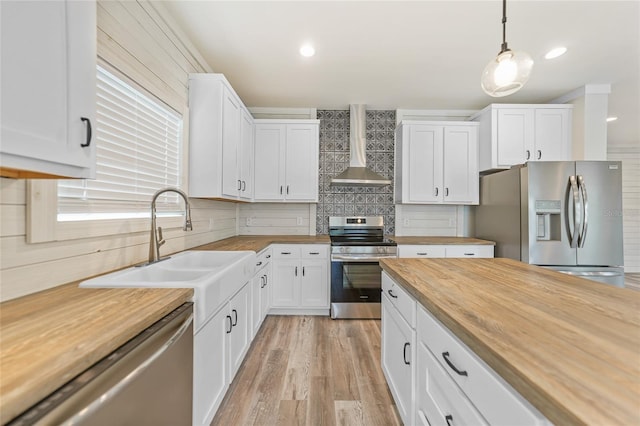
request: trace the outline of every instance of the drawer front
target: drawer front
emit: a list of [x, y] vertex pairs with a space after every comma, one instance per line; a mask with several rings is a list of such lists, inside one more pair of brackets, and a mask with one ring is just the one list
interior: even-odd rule
[[399, 285], [394, 282], [384, 271], [382, 274], [382, 288], [383, 292], [397, 309], [410, 326], [415, 329], [416, 325], [416, 302], [414, 298]]
[[491, 424], [527, 425], [546, 424], [545, 418], [467, 347], [461, 342], [443, 325], [420, 305], [417, 315], [417, 324], [418, 341], [425, 344], [442, 367], [464, 392], [485, 419]]
[[494, 258], [494, 246], [490, 245], [465, 245], [455, 246], [447, 246], [445, 250], [447, 258]]
[[273, 258], [278, 259], [299, 259], [301, 254], [301, 245], [272, 245], [272, 252]]
[[302, 259], [327, 259], [329, 256], [329, 245], [323, 244], [314, 244], [310, 245], [304, 245], [300, 247], [301, 254]]
[[487, 425], [486, 421], [474, 407], [471, 402], [444, 370], [428, 349], [423, 342], [418, 341], [417, 348], [417, 372], [416, 395], [416, 423], [428, 426], [445, 425]]
[[256, 257], [256, 268], [259, 269], [263, 267], [267, 264], [268, 264], [271, 259], [272, 255], [272, 251], [270, 247], [259, 252]]
[[436, 245], [398, 245], [398, 257], [403, 258], [445, 258], [445, 247]]

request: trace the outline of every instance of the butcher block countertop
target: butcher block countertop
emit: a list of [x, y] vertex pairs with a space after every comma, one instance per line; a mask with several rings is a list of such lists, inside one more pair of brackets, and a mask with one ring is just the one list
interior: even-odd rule
[[474, 238], [464, 237], [454, 237], [432, 236], [391, 236], [390, 238], [399, 244], [416, 245], [495, 245], [495, 242], [491, 241]]
[[306, 235], [268, 235], [264, 236], [237, 236], [196, 247], [190, 250], [208, 250], [231, 251], [242, 251], [246, 250], [258, 252], [266, 248], [271, 244], [329, 244], [330, 240], [328, 235], [305, 236]]
[[494, 259], [385, 259], [381, 261], [382, 268], [492, 368], [555, 424], [640, 425], [640, 292], [597, 283], [508, 259]]
[[5, 423], [27, 409], [163, 317], [184, 303], [190, 301], [193, 293], [193, 289], [97, 289], [79, 288], [76, 282], [5, 302], [0, 305], [0, 424]]

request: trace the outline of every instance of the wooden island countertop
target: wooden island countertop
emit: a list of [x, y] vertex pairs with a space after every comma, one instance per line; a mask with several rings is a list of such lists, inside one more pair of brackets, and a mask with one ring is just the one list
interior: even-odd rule
[[525, 398], [556, 425], [576, 424], [640, 425], [640, 292], [609, 286], [508, 259], [383, 259], [381, 267], [400, 285]]
[[193, 293], [193, 289], [136, 289], [132, 288], [102, 289], [79, 288], [76, 282], [4, 302], [0, 306], [0, 424], [4, 424], [30, 407], [184, 303], [190, 301]]

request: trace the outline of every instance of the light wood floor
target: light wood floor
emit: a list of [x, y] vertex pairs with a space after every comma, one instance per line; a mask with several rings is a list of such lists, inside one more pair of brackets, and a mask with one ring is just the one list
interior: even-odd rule
[[629, 273], [625, 274], [625, 285], [627, 288], [631, 288], [636, 290], [640, 290], [640, 273]]
[[211, 425], [229, 426], [244, 425], [311, 425], [388, 426], [401, 424], [380, 366], [380, 320], [332, 320], [328, 317], [300, 316], [267, 316]]

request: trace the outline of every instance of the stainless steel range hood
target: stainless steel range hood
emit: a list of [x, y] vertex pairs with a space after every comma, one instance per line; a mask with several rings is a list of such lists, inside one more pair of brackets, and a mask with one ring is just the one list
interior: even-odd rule
[[364, 187], [379, 187], [391, 184], [391, 180], [387, 179], [371, 170], [366, 167], [366, 155], [365, 151], [366, 145], [365, 133], [366, 109], [365, 105], [350, 105], [350, 166], [345, 170], [331, 180], [330, 185], [335, 186]]

